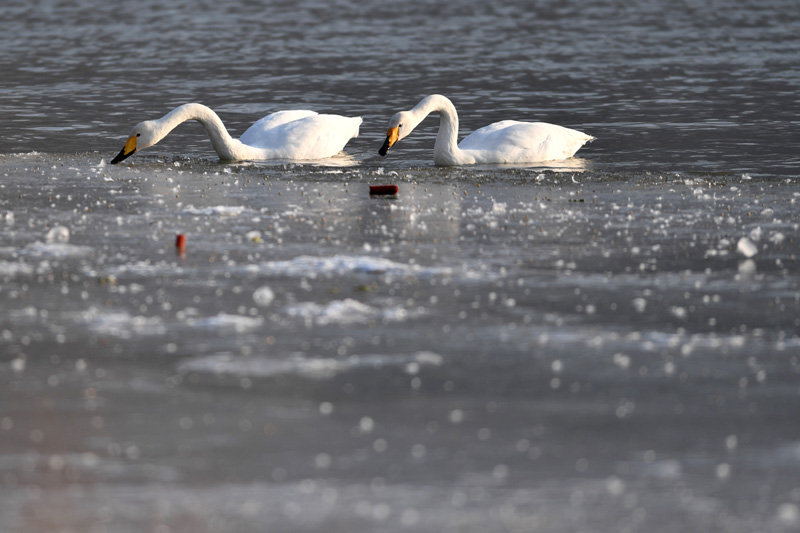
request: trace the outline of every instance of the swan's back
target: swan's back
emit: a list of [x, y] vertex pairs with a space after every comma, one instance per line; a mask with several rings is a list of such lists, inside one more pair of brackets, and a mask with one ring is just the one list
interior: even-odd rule
[[510, 163], [521, 162], [539, 162], [564, 159], [571, 157], [586, 143], [595, 138], [579, 131], [552, 124], [541, 122], [524, 122], [507, 120], [488, 125], [475, 131], [459, 143], [460, 149], [474, 152], [476, 162], [486, 162]]
[[259, 146], [260, 140], [264, 138], [268, 131], [284, 124], [308, 117], [317, 115], [318, 113], [308, 110], [289, 110], [285, 111], [279, 111], [266, 116], [257, 121], [249, 128], [244, 132], [240, 138], [242, 142], [251, 146]]
[[252, 147], [276, 152], [277, 157], [289, 159], [306, 160], [325, 158], [333, 156], [340, 152], [349, 140], [357, 136], [362, 119], [358, 117], [346, 117], [338, 115], [318, 114], [311, 110], [279, 111], [261, 119], [251, 126], [240, 138], [241, 142]]

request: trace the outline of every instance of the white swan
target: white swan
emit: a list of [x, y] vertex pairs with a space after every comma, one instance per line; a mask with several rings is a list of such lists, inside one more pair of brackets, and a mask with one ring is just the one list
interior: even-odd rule
[[434, 161], [436, 165], [447, 166], [487, 163], [524, 163], [541, 162], [565, 159], [574, 155], [582, 145], [596, 138], [581, 132], [556, 125], [540, 122], [523, 122], [508, 120], [494, 123], [479, 129], [466, 137], [457, 146], [458, 120], [456, 109], [450, 100], [442, 95], [435, 94], [423, 98], [413, 109], [395, 114], [390, 121], [386, 140], [378, 153], [383, 156], [399, 140], [407, 136], [432, 112], [440, 114], [440, 124], [434, 148]]
[[332, 157], [341, 151], [351, 138], [357, 137], [362, 118], [358, 117], [346, 117], [338, 115], [318, 114], [314, 111], [302, 110], [282, 111], [271, 114], [257, 121], [237, 140], [230, 136], [218, 115], [208, 107], [194, 102], [177, 107], [160, 119], [144, 121], [133, 128], [122, 150], [110, 163], [117, 164], [139, 150], [155, 145], [181, 123], [192, 119], [200, 122], [206, 131], [219, 158], [224, 161], [237, 161], [278, 159], [295, 160], [312, 160]]

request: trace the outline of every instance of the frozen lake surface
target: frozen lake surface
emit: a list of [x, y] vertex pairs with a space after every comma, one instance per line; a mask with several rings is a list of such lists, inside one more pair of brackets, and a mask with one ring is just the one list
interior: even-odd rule
[[[793, 180], [766, 180], [737, 175], [620, 175], [528, 169], [463, 169], [234, 165], [142, 157], [134, 166], [105, 167], [97, 156], [32, 154], [0, 156], [4, 219], [0, 254], [2, 338], [3, 520], [19, 531], [47, 530], [48, 523], [90, 524], [94, 530], [134, 531], [144, 523], [184, 532], [199, 523], [208, 530], [257, 531], [267, 522], [277, 530], [381, 530], [591, 530], [599, 520], [605, 530], [632, 530], [655, 521], [672, 524], [661, 531], [776, 529], [795, 522], [800, 442], [797, 438], [800, 294], [797, 264], [800, 190]], [[369, 184], [398, 183], [397, 199], [369, 197]], [[742, 238], [758, 251], [751, 259], [736, 249]], [[175, 250], [176, 234], [186, 234], [186, 253]], [[68, 229], [69, 240], [61, 243], [57, 227]]]
[[[799, 14], [793, 2], [691, 2], [667, 12], [660, 2], [501, 3], [395, 4], [375, 2], [173, 3], [145, 2], [105, 6], [54, 0], [35, 4], [11, 1], [0, 18], [0, 427], [0, 531], [5, 532], [524, 532], [790, 532], [800, 528], [800, 190], [797, 147]], [[325, 164], [218, 163], [200, 125], [184, 125], [159, 145], [111, 167], [130, 127], [191, 100], [213, 107], [236, 135], [267, 112], [298, 107], [364, 117], [361, 136]], [[599, 137], [571, 160], [551, 165], [445, 168], [431, 166], [435, 117], [381, 158], [377, 155], [389, 116], [435, 91], [450, 96], [461, 114], [461, 134], [506, 118], [553, 121]], [[369, 185], [397, 184], [397, 198], [369, 197]]]

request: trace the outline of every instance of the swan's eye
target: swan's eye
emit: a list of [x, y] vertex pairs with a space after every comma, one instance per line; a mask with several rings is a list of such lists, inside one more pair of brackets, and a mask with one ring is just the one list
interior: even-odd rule
[[402, 128], [403, 126], [404, 125], [400, 124], [399, 123], [398, 128]]
[[141, 133], [137, 133], [136, 136], [139, 137], [141, 136]]

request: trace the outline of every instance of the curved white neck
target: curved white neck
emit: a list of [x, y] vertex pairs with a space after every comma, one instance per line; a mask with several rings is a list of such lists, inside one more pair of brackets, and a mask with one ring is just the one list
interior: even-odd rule
[[238, 154], [243, 146], [239, 140], [233, 139], [227, 131], [223, 123], [216, 113], [206, 106], [196, 103], [190, 103], [179, 106], [160, 119], [156, 120], [159, 130], [157, 138], [161, 139], [183, 122], [194, 120], [200, 122], [208, 135], [216, 152], [221, 160], [235, 160], [240, 158]]
[[457, 143], [459, 124], [457, 112], [451, 101], [442, 95], [435, 94], [426, 97], [417, 104], [410, 112], [414, 117], [420, 119], [409, 128], [412, 129], [433, 111], [440, 115], [440, 124], [434, 147], [434, 162], [438, 165], [450, 165], [463, 164], [465, 155], [459, 148]]

